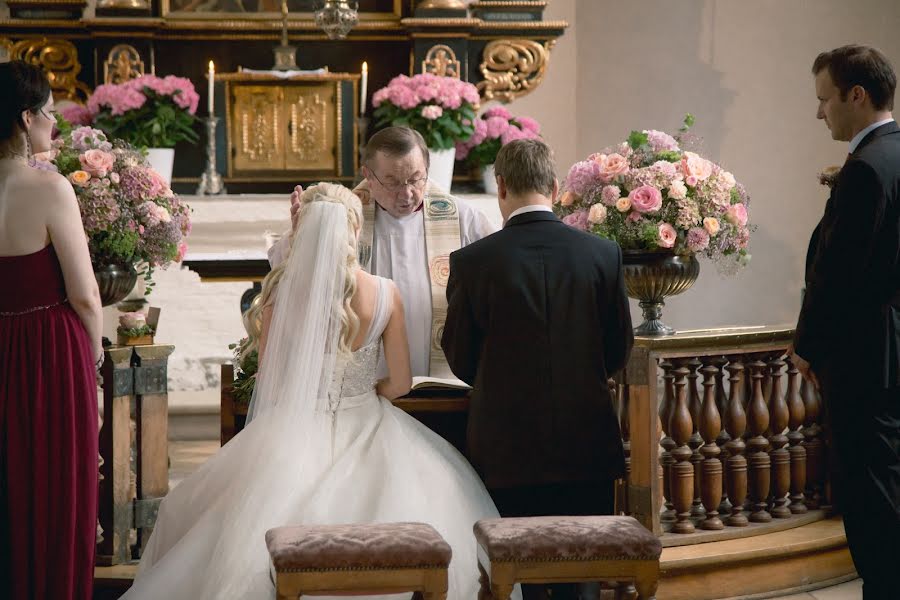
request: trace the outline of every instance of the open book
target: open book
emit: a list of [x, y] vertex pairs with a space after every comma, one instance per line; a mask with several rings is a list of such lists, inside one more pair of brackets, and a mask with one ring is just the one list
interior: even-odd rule
[[447, 379], [430, 377], [422, 377], [420, 376], [412, 378], [412, 391], [433, 389], [434, 390], [469, 390], [472, 388], [467, 384], [459, 379], [451, 378]]

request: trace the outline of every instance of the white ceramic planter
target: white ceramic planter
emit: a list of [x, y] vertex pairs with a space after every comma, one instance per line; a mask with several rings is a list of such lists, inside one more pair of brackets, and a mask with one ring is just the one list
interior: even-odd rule
[[152, 168], [163, 177], [164, 180], [171, 186], [172, 173], [174, 160], [174, 148], [148, 148], [148, 160]]
[[448, 150], [437, 150], [429, 149], [430, 162], [429, 173], [429, 180], [435, 185], [446, 192], [450, 192], [455, 161], [456, 149], [452, 148]]
[[494, 170], [494, 164], [483, 166], [482, 169], [482, 177], [485, 193], [493, 195], [497, 195], [498, 193], [497, 183]]

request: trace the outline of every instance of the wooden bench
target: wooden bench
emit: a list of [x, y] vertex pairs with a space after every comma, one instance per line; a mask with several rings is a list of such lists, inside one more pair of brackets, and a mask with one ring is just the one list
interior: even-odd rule
[[659, 539], [632, 517], [622, 516], [562, 516], [481, 520], [475, 524], [474, 531], [478, 546], [478, 559], [481, 582], [480, 599], [508, 600], [515, 583], [534, 584], [582, 582], [601, 582], [634, 585], [641, 600], [652, 600], [656, 591], [659, 577], [659, 560], [662, 548]]
[[268, 530], [266, 538], [278, 600], [294, 600], [305, 595], [374, 595], [418, 592], [424, 600], [445, 600], [448, 588], [448, 569], [451, 557], [451, 548], [435, 529], [424, 523], [380, 523], [376, 524], [322, 525], [283, 527]]

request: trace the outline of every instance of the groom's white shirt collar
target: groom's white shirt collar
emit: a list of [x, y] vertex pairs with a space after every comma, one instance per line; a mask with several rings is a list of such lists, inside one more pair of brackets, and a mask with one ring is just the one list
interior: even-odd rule
[[872, 131], [884, 125], [894, 121], [893, 117], [872, 124], [861, 131], [850, 141], [849, 152], [851, 154], [855, 152], [858, 146], [866, 136]]
[[534, 205], [528, 205], [517, 209], [512, 212], [507, 219], [507, 222], [514, 217], [518, 215], [530, 212], [539, 212], [537, 211], [553, 212], [552, 208], [548, 206], [540, 204]]

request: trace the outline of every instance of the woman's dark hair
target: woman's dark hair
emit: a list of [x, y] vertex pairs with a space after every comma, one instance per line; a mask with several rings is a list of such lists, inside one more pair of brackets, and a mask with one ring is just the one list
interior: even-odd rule
[[51, 91], [49, 82], [44, 72], [40, 68], [19, 60], [0, 64], [0, 95], [0, 141], [8, 140], [14, 135], [16, 123], [24, 130], [25, 125], [21, 116], [26, 109], [35, 114], [48, 101]]

